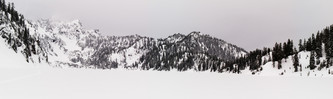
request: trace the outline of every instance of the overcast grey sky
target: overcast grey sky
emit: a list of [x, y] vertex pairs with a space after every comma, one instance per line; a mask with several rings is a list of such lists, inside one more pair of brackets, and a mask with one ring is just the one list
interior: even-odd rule
[[285, 41], [289, 38], [296, 40], [298, 45], [298, 39], [310, 37], [312, 33], [314, 33], [329, 25], [333, 24], [333, 0], [5, 0], [8, 2], [14, 2], [16, 7], [20, 13], [24, 14], [27, 19], [33, 20], [50, 18], [56, 20], [62, 20], [67, 21], [77, 19], [81, 20], [84, 26], [88, 29], [99, 29], [105, 35], [129, 35], [136, 34], [158, 38], [163, 38], [176, 33], [188, 34], [192, 31], [201, 31], [201, 33], [208, 34], [244, 48], [249, 51], [266, 46], [272, 47], [275, 42], [280, 42]]

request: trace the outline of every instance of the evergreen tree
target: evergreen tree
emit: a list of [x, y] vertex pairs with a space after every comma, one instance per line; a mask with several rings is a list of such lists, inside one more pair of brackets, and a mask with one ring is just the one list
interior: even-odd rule
[[330, 58], [333, 57], [333, 25], [331, 25], [329, 31], [327, 28], [327, 30], [329, 33], [328, 32], [326, 36], [328, 37], [326, 47], [325, 45], [326, 50], [325, 48], [327, 56], [328, 57]]
[[280, 45], [277, 43], [276, 42], [274, 48], [273, 46], [273, 51], [272, 55], [273, 61], [277, 61], [280, 60], [280, 55], [281, 57], [280, 51], [281, 51], [280, 47], [281, 43]]
[[297, 53], [293, 56], [293, 60], [294, 72], [298, 72], [299, 62], [299, 58]]
[[282, 65], [281, 60], [278, 60], [278, 69], [281, 69], [282, 67]]
[[317, 58], [322, 57], [322, 39], [319, 32], [318, 32], [316, 36], [316, 39], [313, 41], [315, 41], [314, 45], [315, 43], [315, 50]]
[[312, 39], [311, 44], [311, 51], [314, 50], [316, 50], [316, 39], [314, 34], [312, 34], [311, 41]]
[[326, 60], [326, 68], [329, 68], [331, 61], [330, 63], [330, 58], [327, 57]]
[[304, 48], [302, 42], [303, 44], [302, 39], [300, 39], [299, 42], [299, 51], [304, 51]]
[[306, 43], [306, 50], [308, 51], [312, 51], [313, 50], [312, 47], [312, 39], [310, 37]]
[[311, 51], [310, 59], [310, 63], [308, 67], [311, 69], [309, 70], [312, 70], [316, 68], [315, 63], [315, 57], [314, 59], [315, 56], [313, 51]]
[[307, 48], [307, 42], [305, 38], [303, 41], [303, 48], [306, 52], [307, 50], [308, 46]]
[[294, 53], [293, 47], [294, 48], [293, 40], [288, 39], [287, 45], [288, 47], [287, 46], [288, 54], [287, 52], [288, 56], [290, 55], [293, 55]]
[[283, 44], [283, 56], [282, 54], [283, 58], [286, 58], [287, 57], [289, 52], [287, 43], [285, 41]]

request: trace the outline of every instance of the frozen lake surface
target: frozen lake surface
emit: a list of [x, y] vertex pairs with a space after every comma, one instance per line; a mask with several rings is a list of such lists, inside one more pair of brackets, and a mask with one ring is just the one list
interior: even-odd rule
[[17, 65], [15, 68], [8, 68], [8, 66], [0, 66], [0, 98], [3, 99], [223, 99], [293, 99], [328, 99], [332, 98], [331, 90], [333, 89], [333, 78], [327, 77], [298, 77], [276, 76], [257, 76], [247, 75], [225, 74], [202, 72], [168, 72], [128, 70], [105, 70], [83, 69], [71, 69], [51, 68], [47, 66], [26, 66], [19, 69]]

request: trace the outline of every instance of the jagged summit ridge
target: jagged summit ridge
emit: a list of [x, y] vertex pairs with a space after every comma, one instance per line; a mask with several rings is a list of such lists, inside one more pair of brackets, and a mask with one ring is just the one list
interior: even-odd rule
[[218, 70], [224, 66], [224, 62], [235, 59], [240, 55], [246, 54], [246, 51], [238, 47], [227, 43], [222, 40], [205, 35], [202, 35], [197, 32], [193, 32], [187, 35], [180, 34], [176, 34], [163, 39], [157, 39], [138, 35], [122, 36], [101, 36], [98, 30], [86, 30], [79, 20], [68, 22], [57, 21], [45, 19], [34, 21], [28, 21], [24, 19], [23, 15], [18, 14], [15, 10], [2, 3], [0, 11], [1, 17], [1, 22], [0, 26], [1, 36], [8, 47], [18, 53], [21, 52], [28, 62], [39, 63], [46, 61], [50, 66], [67, 67], [65, 66], [74, 67], [94, 68], [107, 69], [117, 68], [136, 69], [142, 69], [147, 70], [151, 69], [158, 70], [167, 70], [176, 69], [180, 71], [189, 70], [203, 71], [211, 69], [215, 71]]
[[[43, 44], [48, 46], [47, 48], [50, 60], [53, 60], [52, 64], [56, 66], [67, 66], [97, 68], [120, 68], [157, 69], [152, 67], [147, 67], [146, 63], [150, 62], [150, 65], [155, 64], [155, 65], [164, 64], [160, 61], [170, 61], [165, 57], [172, 57], [176, 54], [181, 54], [190, 53], [196, 57], [200, 56], [199, 53], [206, 57], [205, 60], [209, 60], [214, 58], [219, 59], [219, 62], [222, 63], [227, 60], [231, 60], [242, 55], [245, 55], [247, 52], [241, 48], [225, 42], [225, 41], [207, 35], [203, 35], [198, 32], [192, 32], [187, 35], [181, 34], [180, 33], [172, 35], [164, 39], [157, 39], [138, 35], [122, 36], [106, 36], [100, 35], [97, 30], [86, 30], [82, 27], [82, 23], [80, 21], [76, 20], [69, 22], [64, 22], [48, 20], [40, 20], [31, 22], [30, 30], [39, 36], [39, 38], [44, 40]], [[180, 64], [184, 64], [179, 60], [184, 60], [186, 59], [177, 58]], [[169, 67], [179, 67], [175, 64], [176, 66], [167, 65]], [[157, 59], [148, 59], [154, 57]], [[194, 63], [193, 65], [187, 67], [194, 67]], [[60, 56], [65, 58], [59, 59]], [[168, 55], [174, 55], [172, 56], [166, 56]], [[182, 55], [177, 57], [183, 57]], [[194, 62], [195, 60], [190, 60]]]

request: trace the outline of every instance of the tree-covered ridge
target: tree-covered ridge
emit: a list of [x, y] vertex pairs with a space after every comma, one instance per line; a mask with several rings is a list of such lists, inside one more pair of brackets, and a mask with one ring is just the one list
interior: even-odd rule
[[23, 15], [18, 13], [15, 9], [14, 3], [10, 3], [6, 4], [5, 0], [0, 0], [0, 10], [4, 12], [5, 16], [9, 19], [10, 19], [10, 21], [14, 22], [18, 25], [23, 26], [25, 26], [24, 20], [25, 22], [25, 20]]
[[[255, 71], [262, 71], [262, 67], [261, 66], [266, 64], [268, 62], [273, 62], [273, 66], [278, 68], [278, 69], [282, 68], [281, 62], [289, 56], [292, 56], [293, 60], [294, 70], [294, 72], [298, 72], [302, 66], [301, 65], [300, 66], [298, 53], [304, 51], [309, 51], [310, 53], [310, 58], [309, 60], [310, 64], [306, 67], [312, 70], [316, 69], [320, 70], [323, 68], [328, 68], [333, 65], [333, 59], [332, 61], [333, 53], [333, 25], [330, 26], [325, 28], [321, 31], [319, 31], [315, 34], [311, 34], [313, 35], [307, 39], [300, 39], [298, 45], [298, 46], [294, 44], [293, 40], [288, 39], [288, 41], [287, 42], [279, 43], [275, 43], [275, 46], [272, 48], [268, 48], [266, 47], [262, 49], [258, 49], [253, 51], [251, 51], [245, 56], [243, 56], [239, 58], [234, 61], [229, 61], [227, 65], [227, 67], [231, 68], [232, 71], [236, 72], [240, 72], [240, 70], [243, 70], [248, 66], [250, 70]], [[327, 58], [323, 61], [322, 61], [318, 58]], [[266, 57], [263, 56], [268, 56], [268, 58]]]
[[10, 3], [6, 4], [5, 0], [0, 0], [0, 34], [1, 36], [16, 53], [21, 52], [25, 57], [27, 62], [32, 61], [34, 60], [30, 59], [29, 59], [32, 55], [41, 54], [43, 53], [43, 57], [42, 59], [39, 57], [38, 61], [41, 62], [41, 60], [47, 56], [39, 46], [39, 40], [35, 37], [31, 36], [29, 29], [26, 25], [30, 23], [26, 23], [26, 22], [23, 15], [18, 13], [15, 9], [14, 3]]
[[[194, 31], [187, 35], [182, 35], [180, 39], [178, 33], [165, 39], [159, 39], [156, 45], [158, 46], [153, 46], [153, 49], [146, 54], [141, 57], [140, 62], [142, 62], [142, 69], [147, 70], [151, 69], [156, 70], [166, 70], [168, 71], [174, 69], [181, 71], [193, 70], [198, 71], [206, 71], [208, 70], [214, 72], [218, 71], [221, 72], [226, 70], [224, 62], [232, 60], [240, 56], [247, 54], [247, 52], [243, 49], [219, 39], [212, 37], [208, 35], [202, 35], [198, 32]], [[179, 41], [171, 42], [169, 40], [177, 37]]]

